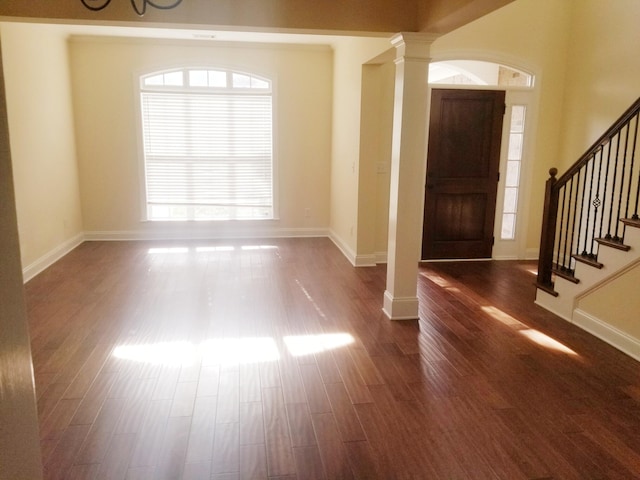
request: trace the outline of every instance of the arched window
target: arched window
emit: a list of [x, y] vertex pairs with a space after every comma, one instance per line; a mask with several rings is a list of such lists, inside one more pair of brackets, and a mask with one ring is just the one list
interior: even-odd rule
[[433, 62], [429, 64], [429, 83], [434, 84], [461, 85], [481, 85], [505, 87], [518, 87], [529, 88], [533, 87], [534, 79], [533, 75], [515, 68], [495, 63], [473, 60], [452, 60], [448, 61]]
[[214, 220], [237, 219], [269, 219], [274, 218], [272, 96], [272, 85], [269, 79], [250, 74], [222, 69], [185, 68], [143, 75], [140, 79], [140, 92], [144, 163], [146, 216], [148, 220]]

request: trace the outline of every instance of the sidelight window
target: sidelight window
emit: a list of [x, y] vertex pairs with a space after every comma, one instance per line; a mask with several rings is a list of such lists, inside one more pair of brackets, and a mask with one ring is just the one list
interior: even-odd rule
[[501, 233], [501, 239], [506, 240], [511, 240], [515, 239], [516, 233], [516, 227], [518, 198], [520, 183], [520, 176], [523, 153], [525, 124], [526, 106], [522, 105], [513, 105], [511, 108], [511, 115], [509, 133], [504, 196]]

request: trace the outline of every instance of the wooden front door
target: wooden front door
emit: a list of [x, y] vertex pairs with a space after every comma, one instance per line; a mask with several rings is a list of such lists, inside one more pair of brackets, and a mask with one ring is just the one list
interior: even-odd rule
[[422, 259], [490, 258], [492, 253], [497, 188], [499, 177], [500, 150], [503, 117], [505, 110], [505, 91], [433, 89], [431, 103], [423, 234]]

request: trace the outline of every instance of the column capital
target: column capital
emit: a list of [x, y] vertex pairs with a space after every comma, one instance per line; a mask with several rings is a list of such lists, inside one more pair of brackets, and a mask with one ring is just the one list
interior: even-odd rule
[[404, 57], [409, 57], [415, 59], [429, 59], [431, 44], [441, 35], [430, 33], [402, 32], [395, 35], [390, 39], [391, 43], [396, 49], [396, 59]]

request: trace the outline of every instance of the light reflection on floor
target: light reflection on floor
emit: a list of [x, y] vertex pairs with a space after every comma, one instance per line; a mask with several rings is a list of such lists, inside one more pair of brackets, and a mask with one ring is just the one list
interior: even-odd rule
[[[531, 328], [500, 309], [492, 305], [481, 305], [480, 309], [494, 319], [515, 330], [530, 341], [548, 349], [559, 352], [579, 358], [579, 354], [567, 346], [538, 330]], [[460, 293], [459, 289], [452, 286], [450, 282], [445, 278], [432, 272], [421, 272], [420, 274], [445, 290]], [[529, 273], [537, 275], [537, 269], [526, 269]]]
[[496, 320], [516, 330], [527, 339], [539, 345], [549, 349], [574, 356], [579, 356], [575, 351], [549, 336], [535, 329], [531, 328], [505, 312], [494, 306], [481, 306], [482, 310]]
[[428, 274], [422, 273], [421, 274], [437, 285], [446, 290], [455, 293], [461, 293], [458, 287], [452, 286], [450, 282], [444, 278], [438, 275], [431, 273]]
[[[272, 362], [276, 361], [282, 356], [273, 337], [247, 337], [245, 338], [220, 338], [208, 339], [199, 344], [183, 341], [120, 345], [114, 349], [113, 355], [117, 358], [156, 365], [179, 366], [189, 366], [200, 362], [204, 365], [231, 365]], [[290, 354], [295, 357], [310, 355], [344, 347], [354, 342], [354, 337], [346, 332], [313, 335], [285, 336], [282, 341]]]
[[346, 346], [354, 342], [353, 336], [347, 333], [335, 333], [333, 334], [310, 335], [294, 336], [285, 336], [283, 339], [290, 353], [295, 357], [303, 356], [327, 351]]
[[147, 250], [147, 254], [177, 254], [193, 252], [200, 253], [223, 252], [231, 252], [237, 249], [244, 251], [276, 250], [278, 250], [278, 247], [274, 245], [244, 245], [237, 247], [230, 245], [221, 245], [217, 246], [206, 246], [190, 247], [186, 246], [164, 247], [152, 247]]
[[543, 333], [537, 330], [533, 329], [526, 329], [519, 332], [530, 340], [538, 344], [547, 348], [561, 352], [569, 355], [578, 356], [577, 352], [576, 352], [563, 344]]

